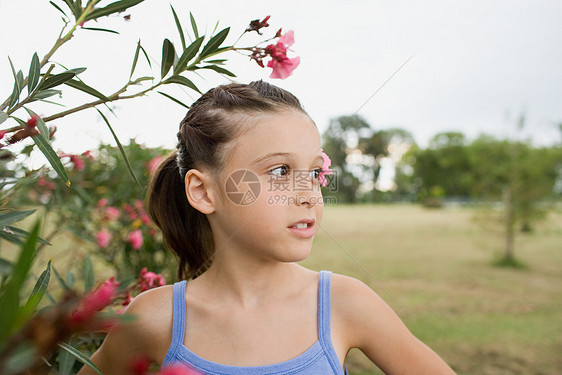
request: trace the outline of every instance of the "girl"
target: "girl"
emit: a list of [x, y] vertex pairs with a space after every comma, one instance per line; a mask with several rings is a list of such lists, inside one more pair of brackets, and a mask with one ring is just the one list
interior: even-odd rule
[[[412, 335], [397, 316], [369, 287], [357, 280], [325, 271], [316, 273], [297, 264], [309, 255], [314, 237], [321, 223], [323, 208], [319, 182], [324, 171], [319, 132], [295, 96], [286, 91], [262, 81], [247, 84], [230, 84], [212, 89], [195, 102], [180, 125], [177, 150], [162, 163], [154, 174], [148, 194], [150, 217], [162, 231], [168, 245], [179, 259], [179, 277], [184, 281], [140, 294], [128, 307], [127, 313], [137, 316], [133, 323], [111, 331], [92, 359], [105, 374], [127, 374], [132, 359], [143, 356], [163, 367], [179, 362], [203, 374], [345, 374], [345, 356], [351, 348], [359, 348], [387, 374], [453, 374], [452, 370], [431, 350]], [[94, 374], [91, 369], [84, 367], [79, 374]]]

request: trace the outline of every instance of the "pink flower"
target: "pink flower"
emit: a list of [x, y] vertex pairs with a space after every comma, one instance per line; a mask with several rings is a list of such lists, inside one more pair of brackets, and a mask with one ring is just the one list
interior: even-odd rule
[[128, 234], [128, 240], [131, 244], [132, 248], [135, 250], [137, 250], [141, 248], [143, 244], [143, 240], [142, 231], [138, 229]]
[[147, 214], [143, 214], [141, 217], [142, 220], [145, 225], [151, 225], [151, 222], [149, 216]]
[[100, 311], [111, 303], [119, 285], [119, 283], [115, 281], [113, 276], [94, 291], [84, 297], [77, 307], [77, 308], [72, 311], [68, 319], [70, 324], [77, 325], [83, 325], [89, 322], [93, 318], [96, 313]]
[[134, 375], [146, 375], [150, 366], [151, 362], [149, 359], [143, 356], [138, 356], [140, 357], [133, 358], [129, 364], [129, 374]]
[[331, 161], [327, 154], [321, 148], [321, 154], [323, 159], [323, 163], [322, 170], [320, 173], [319, 180], [320, 184], [324, 187], [326, 186], [327, 182], [325, 175], [329, 175], [333, 174], [333, 172], [330, 168], [331, 164]]
[[283, 35], [282, 35], [278, 41], [278, 43], [281, 43], [287, 46], [288, 47], [292, 46], [294, 43], [294, 32], [293, 30], [289, 30]]
[[74, 168], [78, 171], [82, 171], [85, 167], [85, 164], [83, 160], [77, 155], [70, 155], [71, 162], [74, 164]]
[[156, 274], [153, 272], [148, 272], [146, 267], [141, 270], [141, 274], [139, 279], [139, 283], [141, 287], [141, 292], [150, 289], [160, 286], [165, 286], [166, 282], [164, 278], [161, 274]]
[[4, 137], [7, 132], [8, 131], [3, 130], [1, 131], [0, 132], [0, 140], [4, 138]]
[[102, 248], [106, 248], [109, 244], [112, 238], [111, 234], [108, 230], [104, 228], [99, 232], [97, 234], [97, 240], [98, 246]]
[[287, 51], [290, 46], [294, 44], [294, 32], [290, 30], [283, 34], [279, 39], [275, 45], [271, 44], [265, 48], [265, 53], [271, 56], [272, 59], [268, 62], [267, 66], [273, 69], [270, 78], [284, 79], [290, 76], [292, 73], [298, 66], [300, 62], [300, 57], [290, 58], [287, 55]]
[[101, 198], [97, 203], [97, 207], [104, 207], [106, 206], [108, 202], [106, 198]]
[[32, 115], [30, 119], [27, 120], [26, 125], [29, 129], [33, 129], [37, 125], [38, 117], [37, 115]]
[[244, 31], [247, 32], [256, 31], [260, 36], [261, 34], [260, 29], [266, 27], [270, 25], [266, 22], [269, 20], [270, 16], [266, 16], [263, 21], [259, 21], [259, 19], [251, 21], [249, 27]]
[[105, 219], [106, 219], [110, 221], [114, 221], [116, 220], [120, 217], [121, 213], [116, 207], [110, 206], [106, 208], [105, 215]]
[[163, 156], [157, 156], [148, 162], [147, 167], [148, 170], [151, 174], [155, 169], [158, 165], [159, 165], [163, 158]]

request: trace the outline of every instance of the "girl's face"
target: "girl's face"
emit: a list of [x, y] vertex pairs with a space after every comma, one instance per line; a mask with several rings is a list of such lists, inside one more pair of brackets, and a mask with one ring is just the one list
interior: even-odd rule
[[314, 123], [307, 115], [295, 110], [277, 113], [263, 114], [244, 121], [242, 135], [233, 140], [229, 147], [227, 161], [220, 178], [222, 186], [221, 193], [216, 204], [216, 211], [209, 217], [217, 245], [217, 252], [221, 252], [221, 246], [268, 261], [294, 262], [303, 260], [309, 255], [314, 235], [317, 233], [322, 216], [323, 204], [318, 175], [323, 165], [320, 136]]

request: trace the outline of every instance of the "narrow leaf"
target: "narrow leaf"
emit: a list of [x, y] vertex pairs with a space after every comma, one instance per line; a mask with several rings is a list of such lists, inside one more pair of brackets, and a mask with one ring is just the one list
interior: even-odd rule
[[89, 292], [92, 288], [94, 283], [94, 274], [93, 267], [90, 256], [88, 255], [85, 260], [84, 267], [84, 291], [85, 293]]
[[75, 276], [74, 276], [73, 272], [69, 269], [67, 270], [66, 281], [67, 285], [72, 289], [74, 289]]
[[64, 0], [64, 1], [71, 11], [72, 13], [75, 17], [77, 19], [79, 18], [79, 14], [76, 12], [76, 8], [72, 0]]
[[85, 21], [90, 20], [125, 11], [127, 8], [132, 7], [142, 2], [144, 0], [120, 0], [122, 1], [117, 1], [110, 4], [103, 8], [95, 9], [89, 14], [86, 16]]
[[46, 269], [42, 273], [36, 283], [27, 301], [25, 309], [29, 311], [33, 312], [41, 300], [44, 295], [49, 283], [51, 271], [50, 269], [51, 265], [51, 261], [49, 261]]
[[50, 131], [41, 117], [39, 116], [34, 112], [26, 107], [23, 108], [28, 112], [28, 113], [30, 117], [36, 117], [37, 119], [37, 129], [38, 127], [40, 133], [45, 139], [48, 142], [50, 134]]
[[70, 345], [62, 342], [58, 344], [61, 348], [65, 350], [71, 354], [79, 361], [93, 369], [98, 375], [104, 375], [98, 367], [85, 355], [77, 349]]
[[12, 273], [13, 265], [10, 261], [6, 260], [7, 259], [0, 258], [0, 275], [3, 277], [9, 276]]
[[4, 213], [4, 211], [1, 211], [0, 218], [0, 226], [3, 226], [11, 224], [18, 221], [22, 220], [30, 215], [36, 211], [34, 210], [30, 210], [26, 211], [19, 211]]
[[39, 59], [37, 53], [34, 53], [34, 54], [31, 61], [28, 78], [28, 95], [29, 93], [30, 95], [37, 85], [39, 81], [40, 75], [40, 64]]
[[90, 86], [86, 85], [84, 82], [76, 80], [69, 80], [65, 82], [65, 84], [71, 87], [89, 94], [103, 100], [109, 100], [106, 96], [101, 93]]
[[216, 65], [207, 65], [209, 66], [204, 66], [200, 68], [203, 69], [210, 69], [222, 74], [232, 77], [236, 77], [236, 75], [226, 69]]
[[196, 55], [200, 48], [203, 42], [204, 37], [200, 37], [192, 43], [185, 49], [174, 68], [174, 74], [178, 74], [182, 72], [186, 67], [189, 61]]
[[200, 91], [192, 81], [185, 77], [177, 75], [174, 75], [165, 80], [164, 83], [167, 84], [174, 83], [183, 85], [188, 87], [200, 93], [202, 93]]
[[162, 51], [161, 74], [161, 79], [165, 76], [173, 65], [175, 55], [175, 51], [172, 43], [166, 38], [163, 43]]
[[44, 81], [44, 82], [39, 85], [38, 90], [43, 90], [58, 86], [69, 80], [73, 78], [76, 74], [73, 72], [68, 71], [63, 73], [58, 74], [51, 76]]
[[141, 46], [140, 42], [140, 38], [137, 44], [131, 70], [129, 78], [129, 80], [131, 79], [135, 70], [138, 59]]
[[120, 33], [114, 30], [106, 29], [102, 28], [86, 27], [82, 27], [83, 30], [98, 31], [107, 32], [117, 34], [119, 34]]
[[63, 91], [52, 89], [46, 89], [48, 90], [43, 90], [36, 93], [35, 93], [30, 101], [33, 101], [45, 99], [52, 96], [59, 94], [59, 96], [62, 92]]
[[4, 122], [8, 117], [9, 119], [9, 115], [6, 113], [2, 111], [0, 111], [0, 124]]
[[69, 69], [64, 73], [75, 73], [73, 74], [78, 75], [82, 73], [88, 69], [85, 67], [80, 67], [82, 68], [77, 68]]
[[190, 108], [190, 107], [179, 100], [163, 92], [159, 91], [156, 91], [160, 94], [171, 100], [184, 107], [188, 109]]
[[68, 16], [57, 4], [52, 1], [49, 1], [51, 5], [52, 5], [58, 10], [65, 16], [68, 18]]
[[144, 57], [145, 55], [146, 60], [149, 65], [149, 66], [152, 70], [151, 62], [148, 56], [148, 55], [143, 47], [141, 45], [141, 52], [142, 50]]
[[61, 287], [62, 288], [67, 291], [71, 290], [71, 289], [60, 275], [54, 266], [52, 266], [52, 271], [53, 271], [58, 282]]
[[71, 375], [74, 364], [76, 362], [76, 358], [66, 350], [61, 350], [58, 356], [59, 368], [59, 370], [58, 375]]
[[182, 47], [183, 50], [185, 50], [186, 46], [185, 38], [181, 24], [174, 9], [172, 5], [170, 3], [170, 5], [177, 28], [180, 36]]
[[114, 139], [115, 140], [122, 155], [129, 171], [134, 180], [140, 188], [141, 187], [142, 187], [135, 174], [128, 158], [122, 145], [113, 129], [110, 124], [108, 120], [102, 112], [97, 108], [95, 108], [101, 116], [104, 121], [107, 125]]
[[198, 30], [196, 22], [192, 13], [190, 11], [190, 18], [191, 24], [194, 34], [195, 38], [198, 39], [199, 37]]
[[[71, 183], [65, 170], [58, 156], [53, 149], [49, 142], [41, 135], [35, 135], [31, 137], [40, 150], [45, 156], [51, 165], [58, 175], [69, 188]], [[20, 125], [25, 126], [25, 122], [17, 118], [14, 118]]]
[[209, 55], [216, 51], [224, 41], [226, 38], [229, 32], [230, 28], [228, 27], [221, 31], [216, 35], [212, 38], [210, 40], [205, 46], [202, 51], [199, 58], [203, 59], [204, 57]]
[[[6, 239], [9, 235], [13, 238], [21, 238], [25, 239], [29, 236], [29, 232], [25, 230], [12, 226], [8, 225], [2, 227], [2, 230], [0, 230], [0, 235]], [[40, 237], [38, 239], [39, 242], [49, 246], [52, 244], [45, 240]]]

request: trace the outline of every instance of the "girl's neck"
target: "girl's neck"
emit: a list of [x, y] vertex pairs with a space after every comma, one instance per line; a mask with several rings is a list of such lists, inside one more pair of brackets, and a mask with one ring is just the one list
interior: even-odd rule
[[225, 257], [218, 256], [213, 262], [210, 268], [192, 282], [198, 284], [198, 288], [208, 296], [218, 298], [226, 303], [236, 304], [245, 309], [257, 308], [272, 301], [291, 293], [298, 284], [298, 277], [303, 275], [304, 268], [294, 263], [269, 262], [258, 264], [254, 262], [231, 262]]

